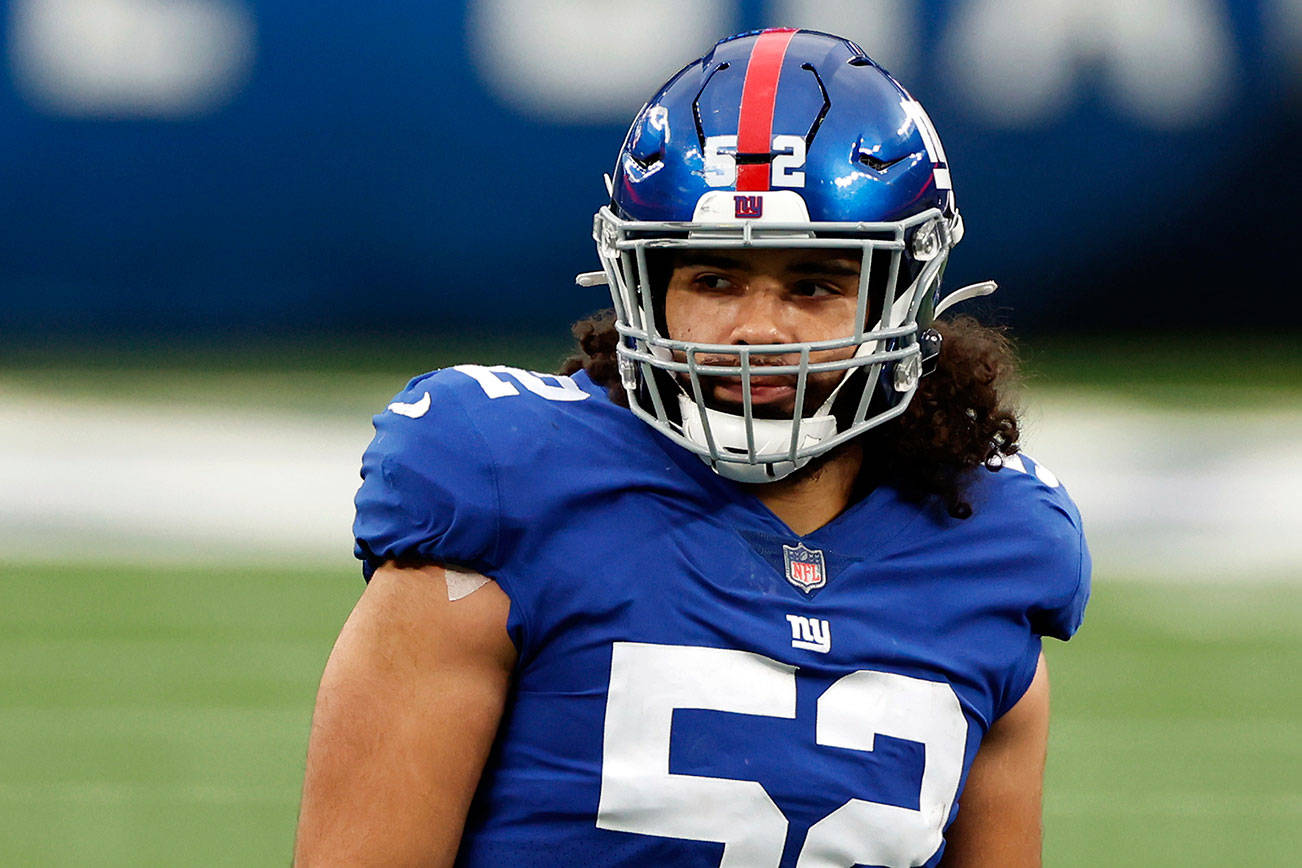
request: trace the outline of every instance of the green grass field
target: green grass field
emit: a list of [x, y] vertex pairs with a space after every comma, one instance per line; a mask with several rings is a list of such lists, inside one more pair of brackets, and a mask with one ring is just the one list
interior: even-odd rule
[[[0, 594], [0, 861], [7, 865], [253, 865], [288, 863], [314, 689], [332, 640], [362, 586], [351, 563], [322, 569], [4, 566]], [[1100, 577], [1084, 631], [1069, 645], [1051, 644], [1055, 715], [1046, 801], [1046, 865], [1294, 865], [1302, 848], [1302, 686], [1295, 671], [1302, 656], [1302, 587], [1288, 585], [1204, 586], [1148, 584]]]
[[30, 567], [0, 566], [0, 734], [0, 865], [35, 865], [263, 865], [288, 863], [315, 685], [334, 637], [363, 585], [349, 563], [325, 570]]

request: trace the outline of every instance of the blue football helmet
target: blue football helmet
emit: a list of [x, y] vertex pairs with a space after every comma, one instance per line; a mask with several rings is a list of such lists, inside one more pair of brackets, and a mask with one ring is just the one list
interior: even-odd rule
[[[951, 248], [964, 233], [943, 148], [927, 114], [899, 83], [851, 41], [810, 30], [771, 29], [725, 38], [703, 57], [682, 69], [644, 106], [632, 124], [607, 184], [611, 202], [595, 215], [594, 236], [604, 271], [580, 275], [580, 284], [608, 283], [616, 315], [619, 370], [632, 412], [728, 478], [748, 484], [781, 479], [820, 455], [903, 412], [940, 343], [931, 323], [938, 310], [954, 301], [993, 290], [993, 283], [969, 287], [939, 303], [940, 280]], [[665, 255], [686, 249], [789, 248], [841, 248], [861, 256], [857, 318], [837, 340], [758, 345], [706, 344], [674, 340], [664, 328]], [[796, 400], [792, 418], [762, 418], [751, 411], [751, 377], [760, 367], [764, 376], [794, 377]], [[741, 412], [707, 405], [709, 377], [742, 383]], [[842, 371], [838, 386], [818, 407], [805, 407], [809, 376], [827, 371]]]

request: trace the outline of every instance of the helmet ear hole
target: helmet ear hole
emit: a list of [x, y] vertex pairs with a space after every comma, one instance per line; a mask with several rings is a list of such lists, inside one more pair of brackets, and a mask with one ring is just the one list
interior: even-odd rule
[[670, 279], [674, 269], [674, 253], [668, 250], [647, 250], [646, 255], [647, 269], [646, 280], [649, 282], [654, 310], [654, 325], [660, 335], [669, 336], [665, 312], [665, 300]]
[[[866, 264], [869, 269], [868, 290], [868, 322], [866, 326], [876, 320], [880, 320], [886, 307], [885, 300], [887, 292], [891, 285], [891, 271], [893, 255], [892, 251], [881, 249], [873, 249]], [[902, 283], [907, 266], [907, 258], [902, 258], [899, 280], [896, 281], [896, 285], [908, 285]]]
[[[859, 368], [850, 373], [834, 400], [829, 412], [837, 421], [838, 430], [848, 430], [854, 422], [865, 389], [869, 388], [867, 368]], [[880, 408], [880, 389], [873, 389], [874, 394], [870, 399], [866, 415], [871, 416]]]
[[656, 391], [663, 409], [666, 420], [673, 426], [681, 427], [683, 419], [677, 397], [681, 389], [671, 373], [658, 368], [652, 368], [652, 383], [647, 382], [646, 378], [642, 378], [637, 390], [636, 397], [637, 403], [645, 412], [658, 417], [655, 402], [652, 396], [652, 388]]
[[934, 372], [937, 367], [942, 347], [943, 339], [941, 333], [934, 328], [928, 328], [920, 333], [919, 338], [921, 353], [921, 375], [925, 376]]

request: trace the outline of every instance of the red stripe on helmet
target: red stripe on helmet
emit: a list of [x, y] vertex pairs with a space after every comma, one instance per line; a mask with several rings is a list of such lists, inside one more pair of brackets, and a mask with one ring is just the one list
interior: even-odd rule
[[[752, 47], [743, 88], [739, 117], [737, 150], [739, 154], [767, 154], [771, 152], [772, 126], [778, 82], [784, 57], [796, 29], [772, 29], [761, 32]], [[770, 189], [771, 166], [769, 162], [757, 164], [738, 164], [736, 190], [741, 191], [766, 191]]]

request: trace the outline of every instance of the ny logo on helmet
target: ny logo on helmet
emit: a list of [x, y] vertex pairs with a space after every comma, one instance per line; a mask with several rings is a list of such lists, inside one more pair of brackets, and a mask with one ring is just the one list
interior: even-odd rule
[[734, 199], [735, 207], [735, 217], [739, 219], [760, 219], [763, 215], [763, 200], [761, 196], [755, 195], [735, 195]]

